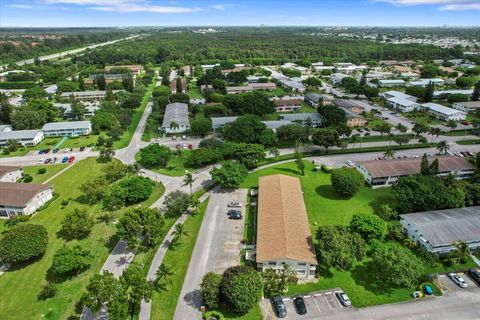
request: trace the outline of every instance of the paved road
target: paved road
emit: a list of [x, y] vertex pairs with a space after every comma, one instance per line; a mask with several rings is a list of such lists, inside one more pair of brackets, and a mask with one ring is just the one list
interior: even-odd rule
[[220, 273], [229, 267], [239, 264], [242, 246], [241, 241], [243, 237], [243, 220], [230, 220], [226, 214], [228, 209], [227, 205], [232, 201], [238, 201], [243, 204], [242, 212], [244, 216], [244, 206], [247, 202], [247, 189], [239, 189], [232, 191], [227, 191], [215, 188], [212, 192], [209, 202], [194, 249], [176, 308], [174, 320], [186, 320], [201, 319], [201, 314], [198, 309], [202, 304], [202, 299], [199, 288], [203, 275], [210, 271]]
[[[53, 54], [38, 57], [41, 61], [50, 60], [63, 57], [72, 54], [80, 53], [87, 50], [87, 49], [91, 49], [116, 43], [120, 41], [128, 40], [136, 38], [140, 36], [141, 35], [133, 35], [135, 36], [131, 36], [124, 38], [97, 44], [87, 46], [80, 48], [65, 51]], [[33, 57], [32, 59], [28, 59], [16, 62], [15, 63], [15, 64], [20, 66], [21, 65], [30, 64], [34, 62], [34, 61]], [[1, 70], [9, 65], [5, 64], [0, 66]]]

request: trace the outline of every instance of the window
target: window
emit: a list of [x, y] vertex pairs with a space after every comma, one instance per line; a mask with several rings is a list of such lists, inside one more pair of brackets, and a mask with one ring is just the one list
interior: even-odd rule
[[270, 261], [268, 264], [271, 266], [276, 266], [276, 262], [274, 261]]
[[297, 269], [297, 274], [301, 275], [305, 275], [306, 271], [307, 270], [301, 269]]
[[298, 263], [299, 266], [306, 266], [306, 263]]

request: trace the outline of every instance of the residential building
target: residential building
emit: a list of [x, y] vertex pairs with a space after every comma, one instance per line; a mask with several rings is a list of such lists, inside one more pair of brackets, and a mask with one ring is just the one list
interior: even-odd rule
[[274, 91], [276, 88], [276, 84], [271, 82], [266, 82], [268, 83], [253, 83], [249, 84], [253, 89], [254, 91], [261, 90], [270, 91]]
[[159, 129], [162, 132], [167, 133], [182, 133], [188, 131], [190, 128], [189, 124], [188, 111], [188, 105], [184, 103], [175, 102], [177, 103], [172, 103], [167, 105], [166, 108], [162, 125]]
[[347, 126], [352, 127], [362, 127], [366, 125], [367, 125], [368, 121], [362, 116], [361, 116], [354, 112], [348, 109], [344, 109], [344, 110], [346, 114], [346, 122]]
[[393, 91], [387, 91], [383, 93], [380, 95], [387, 99], [387, 100], [394, 97], [401, 98], [402, 98], [416, 102], [417, 100], [417, 98], [413, 96], [403, 93], [405, 92]]
[[396, 60], [383, 60], [379, 61], [380, 66], [381, 65], [385, 65], [390, 66], [397, 65], [398, 63], [398, 61]]
[[227, 94], [234, 94], [250, 92], [262, 90], [272, 91], [276, 89], [276, 87], [275, 83], [249, 83], [248, 85], [242, 86], [227, 86], [226, 89]]
[[177, 87], [177, 79], [172, 80], [170, 83], [170, 89], [173, 94], [180, 93], [186, 93], [187, 91], [187, 80], [183, 78], [180, 78], [181, 85], [181, 89], [180, 92], [178, 92]]
[[404, 233], [416, 244], [424, 248], [429, 252], [441, 256], [446, 255], [453, 251], [457, 250], [456, 244], [460, 242], [465, 242], [468, 246], [470, 250], [474, 252], [480, 250], [480, 206], [469, 207], [439, 210], [406, 214], [400, 215], [400, 220]]
[[340, 73], [335, 73], [330, 76], [330, 78], [331, 80], [334, 85], [340, 84], [344, 78], [349, 77], [348, 75]]
[[213, 92], [214, 90], [213, 86], [211, 85], [202, 85], [201, 84], [200, 89], [202, 93]]
[[295, 81], [291, 79], [287, 78], [281, 78], [283, 79], [279, 79], [279, 80], [283, 87], [291, 90], [295, 92], [304, 92], [306, 88], [305, 87], [301, 81]]
[[251, 85], [248, 85], [244, 86], [227, 86], [226, 89], [226, 93], [229, 94], [235, 94], [244, 93], [253, 92], [253, 88]]
[[313, 243], [299, 178], [278, 174], [260, 177], [259, 182], [257, 222], [256, 263], [258, 269], [264, 271], [270, 268], [277, 270], [283, 269], [285, 264], [289, 266], [295, 271], [298, 278], [304, 281], [315, 279], [316, 268], [318, 264]]
[[[108, 84], [113, 82], [116, 81], [122, 82], [123, 78], [124, 78], [125, 74], [121, 73], [104, 73], [106, 74], [102, 74], [104, 78], [106, 83]], [[96, 77], [100, 75], [96, 74], [90, 76], [84, 80], [85, 84], [92, 84], [96, 83]]]
[[302, 108], [301, 107], [302, 100], [298, 99], [272, 99], [273, 103], [274, 103], [276, 108], [276, 112], [293, 112], [298, 111]]
[[63, 122], [55, 122], [47, 123], [43, 126], [42, 130], [45, 136], [45, 137], [66, 136], [73, 136], [86, 135], [90, 134], [92, 130], [92, 126], [90, 121], [67, 121]]
[[442, 120], [446, 121], [451, 120], [459, 121], [464, 120], [466, 119], [467, 113], [447, 107], [439, 104], [433, 103], [426, 103], [422, 105], [423, 108], [428, 110], [429, 114], [430, 113], [439, 119]]
[[348, 110], [356, 114], [360, 114], [364, 112], [365, 110], [364, 106], [363, 106], [361, 101], [354, 100], [340, 99], [334, 99], [334, 104], [346, 111], [347, 110]]
[[182, 68], [182, 69], [184, 73], [185, 76], [187, 77], [191, 75], [192, 74], [191, 70], [194, 68], [188, 65], [187, 65]]
[[395, 87], [401, 87], [405, 86], [405, 81], [401, 79], [387, 79], [383, 80], [383, 79], [378, 81], [378, 85], [381, 87], [386, 87], [390, 88]]
[[23, 170], [21, 167], [15, 166], [6, 166], [0, 165], [0, 182], [15, 182], [23, 176]]
[[356, 72], [358, 71], [362, 71], [367, 69], [367, 67], [365, 66], [359, 66], [351, 65], [353, 66], [337, 67], [338, 72], [343, 73], [351, 74]]
[[470, 96], [473, 92], [473, 89], [458, 89], [454, 90], [444, 90], [434, 91], [433, 96], [435, 98], [447, 98], [448, 95], [453, 94], [462, 94]]
[[0, 125], [0, 133], [4, 132], [8, 132], [12, 131], [12, 126], [10, 125]]
[[[402, 159], [381, 160], [360, 161], [356, 163], [356, 169], [363, 174], [367, 183], [373, 187], [380, 187], [389, 186], [393, 184], [401, 177], [419, 174], [421, 166], [421, 158], [400, 158]], [[438, 175], [442, 176], [451, 174], [458, 179], [466, 179], [471, 177], [474, 174], [476, 167], [464, 158], [452, 156], [437, 156], [428, 158], [431, 163], [436, 159], [438, 159], [439, 165], [439, 171]]]
[[204, 71], [212, 69], [217, 66], [220, 66], [220, 64], [218, 63], [214, 64], [211, 64], [201, 65], [202, 70]]
[[105, 66], [105, 71], [109, 72], [113, 70], [126, 69], [133, 73], [134, 74], [140, 74], [144, 69], [145, 68], [141, 65], [108, 65], [110, 66]]
[[8, 218], [13, 216], [34, 214], [38, 208], [42, 207], [48, 201], [53, 198], [53, 189], [51, 186], [43, 184], [31, 184], [7, 182], [0, 182], [0, 218]]
[[[71, 97], [72, 96], [76, 99], [83, 101], [90, 101], [99, 100], [104, 98], [106, 94], [106, 91], [80, 91], [76, 92], [63, 92], [60, 97], [67, 99]], [[115, 93], [125, 90], [114, 90], [112, 91], [115, 95]]]
[[412, 72], [404, 72], [400, 74], [401, 77], [407, 79], [411, 81], [413, 80], [414, 81], [418, 79], [419, 79], [420, 75], [416, 73]]
[[289, 121], [293, 123], [298, 123], [304, 125], [305, 125], [309, 122], [310, 122], [310, 126], [314, 127], [318, 127], [321, 125], [322, 119], [320, 114], [316, 113], [294, 113], [290, 114], [284, 114], [279, 117], [284, 120]]
[[315, 71], [319, 71], [320, 72], [326, 70], [332, 71], [332, 70], [336, 68], [333, 66], [326, 66], [317, 65], [313, 66], [315, 70]]
[[8, 131], [0, 132], [0, 145], [6, 145], [9, 140], [14, 140], [24, 146], [34, 146], [41, 142], [44, 138], [43, 131], [39, 130], [15, 130], [13, 131]]
[[279, 127], [287, 125], [292, 123], [291, 121], [283, 120], [270, 120], [268, 121], [260, 121], [263, 123], [270, 129], [274, 131], [276, 131]]
[[224, 125], [232, 122], [236, 120], [238, 118], [235, 116], [229, 116], [227, 117], [213, 117], [211, 118], [212, 122], [212, 128], [214, 132], [219, 132], [219, 131]]
[[402, 112], [411, 112], [415, 110], [419, 110], [422, 109], [422, 105], [420, 104], [415, 101], [401, 97], [393, 97], [386, 100], [387, 105], [392, 108], [400, 110]]
[[305, 96], [304, 101], [311, 106], [316, 108], [317, 106], [318, 108], [319, 102], [322, 98], [323, 100], [323, 96], [317, 93], [307, 93]]
[[452, 107], [454, 109], [467, 113], [474, 113], [480, 110], [480, 101], [470, 101], [468, 102], [458, 102], [453, 104]]
[[416, 81], [409, 82], [408, 85], [413, 86], [417, 86], [426, 87], [429, 83], [433, 83], [435, 85], [442, 86], [445, 84], [445, 80], [438, 78], [433, 78], [431, 79], [420, 79]]
[[[54, 106], [60, 110], [64, 119], [78, 119], [77, 115], [73, 114], [71, 104], [69, 103], [54, 103]], [[85, 111], [83, 115], [83, 117], [88, 118], [92, 117], [95, 113], [96, 111], [100, 109], [99, 105], [96, 103], [89, 103], [85, 105]]]

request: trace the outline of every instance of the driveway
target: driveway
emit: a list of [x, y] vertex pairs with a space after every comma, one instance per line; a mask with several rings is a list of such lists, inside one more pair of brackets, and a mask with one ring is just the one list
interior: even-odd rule
[[243, 220], [230, 220], [226, 214], [229, 208], [227, 206], [229, 202], [236, 201], [242, 203], [241, 213], [245, 217], [244, 210], [247, 199], [247, 189], [242, 189], [227, 191], [217, 188], [212, 190], [209, 202], [194, 249], [176, 308], [174, 320], [186, 320], [201, 319], [201, 314], [198, 309], [202, 304], [202, 299], [199, 288], [203, 275], [208, 272], [213, 272], [220, 273], [230, 266], [239, 265], [242, 246], [241, 241], [243, 237]]

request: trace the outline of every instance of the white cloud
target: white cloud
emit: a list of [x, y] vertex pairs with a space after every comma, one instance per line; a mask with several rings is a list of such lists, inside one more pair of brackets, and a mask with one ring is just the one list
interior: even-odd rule
[[32, 9], [36, 8], [32, 5], [26, 4], [10, 4], [5, 6], [7, 7], [19, 9]]
[[466, 3], [462, 4], [453, 4], [445, 5], [440, 7], [439, 10], [444, 11], [457, 11], [476, 10], [480, 10], [480, 3], [476, 4], [475, 3], [467, 4], [469, 3]]
[[480, 4], [478, 0], [373, 0], [373, 2], [384, 2], [392, 4], [396, 6], [406, 6], [429, 5], [439, 5], [438, 9], [441, 11], [455, 11], [476, 10], [480, 10]]
[[93, 10], [111, 12], [147, 12], [163, 14], [186, 13], [204, 11], [204, 9], [197, 7], [168, 6], [152, 5], [143, 0], [43, 0], [50, 4], [71, 4], [85, 6], [89, 9]]
[[216, 5], [211, 5], [210, 7], [217, 10], [222, 11], [223, 11], [227, 8], [225, 7], [227, 6], [220, 4]]

